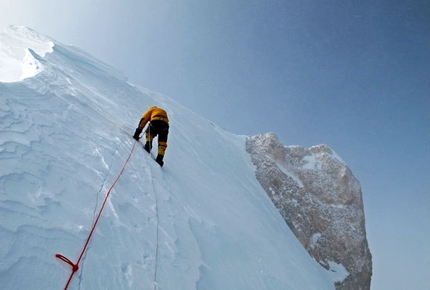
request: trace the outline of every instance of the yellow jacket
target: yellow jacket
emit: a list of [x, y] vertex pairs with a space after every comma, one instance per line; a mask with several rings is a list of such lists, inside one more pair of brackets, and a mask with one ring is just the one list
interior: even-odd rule
[[151, 106], [142, 116], [139, 126], [140, 129], [143, 129], [149, 121], [160, 120], [169, 123], [168, 117], [166, 111], [160, 108], [155, 106]]

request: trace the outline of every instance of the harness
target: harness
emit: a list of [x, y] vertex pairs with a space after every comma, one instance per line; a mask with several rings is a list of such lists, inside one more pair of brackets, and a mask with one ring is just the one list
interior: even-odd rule
[[[150, 121], [149, 126], [151, 131], [152, 131], [159, 134], [160, 133], [167, 132], [169, 129], [169, 125], [166, 121], [158, 119], [157, 119]], [[168, 119], [164, 117], [166, 120]]]

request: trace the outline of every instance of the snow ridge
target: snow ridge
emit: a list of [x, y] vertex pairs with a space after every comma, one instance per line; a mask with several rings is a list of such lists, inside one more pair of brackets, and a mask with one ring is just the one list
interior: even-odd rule
[[160, 168], [153, 160], [154, 156], [137, 146], [123, 174], [113, 189], [78, 271], [72, 279], [69, 289], [155, 289], [198, 289], [334, 289], [330, 278], [307, 253], [289, 229], [254, 176], [254, 167], [245, 148], [246, 137], [230, 134], [167, 97], [129, 84], [120, 73], [81, 50], [57, 42], [26, 28], [12, 28], [1, 34], [0, 62], [10, 71], [20, 71], [22, 67], [18, 57], [9, 52], [10, 46], [24, 52], [27, 48], [43, 69], [23, 79], [20, 74], [0, 84], [0, 262], [0, 282], [3, 289], [58, 289], [63, 288], [71, 268], [53, 256], [59, 252], [73, 261], [79, 255], [106, 192], [120, 171], [134, 141], [131, 137], [142, 113], [151, 105], [163, 106], [169, 113], [171, 129], [164, 167]]
[[43, 71], [43, 65], [34, 57], [37, 55], [44, 57], [46, 53], [52, 53], [54, 44], [49, 38], [43, 36], [28, 28], [17, 26], [9, 26], [5, 29], [5, 33], [0, 34], [0, 82], [14, 82], [23, 80], [34, 76]]

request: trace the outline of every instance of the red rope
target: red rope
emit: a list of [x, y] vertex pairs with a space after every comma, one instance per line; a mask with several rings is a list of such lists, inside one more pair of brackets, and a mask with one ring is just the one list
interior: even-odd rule
[[136, 144], [136, 140], [133, 144], [131, 151], [122, 168], [122, 169], [113, 183], [107, 192], [106, 196], [95, 221], [89, 234], [79, 257], [76, 263], [74, 263], [66, 257], [61, 254], [57, 254], [54, 256], [65, 262], [72, 266], [72, 272], [66, 284], [64, 289], [66, 290], [68, 287], [74, 274], [79, 268], [79, 264], [85, 252], [90, 240], [93, 233], [95, 229], [102, 212], [107, 201], [111, 191], [117, 182], [124, 171], [127, 164], [134, 150]]

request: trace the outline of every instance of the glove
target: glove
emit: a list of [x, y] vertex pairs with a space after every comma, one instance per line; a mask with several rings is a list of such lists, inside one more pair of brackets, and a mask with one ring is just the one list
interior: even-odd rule
[[138, 142], [140, 138], [139, 136], [142, 132], [142, 130], [138, 128], [136, 128], [136, 130], [133, 136], [133, 138], [137, 140]]

